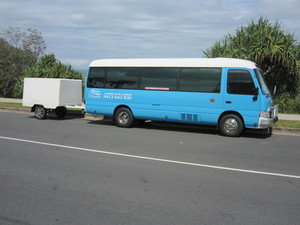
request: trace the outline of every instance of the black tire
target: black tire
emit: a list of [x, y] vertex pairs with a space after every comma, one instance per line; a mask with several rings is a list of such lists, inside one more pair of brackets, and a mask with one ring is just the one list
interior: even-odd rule
[[38, 119], [45, 119], [47, 116], [47, 110], [42, 106], [36, 106], [35, 109], [35, 117]]
[[55, 113], [58, 118], [64, 118], [66, 116], [67, 112], [67, 111], [66, 107], [58, 107], [55, 109]]
[[244, 130], [244, 124], [241, 118], [238, 116], [234, 114], [227, 114], [222, 117], [219, 123], [219, 129], [222, 134], [226, 136], [235, 137], [237, 137], [241, 135]]
[[125, 128], [128, 128], [133, 126], [135, 120], [130, 109], [123, 107], [117, 110], [114, 116], [114, 118], [116, 122], [117, 126]]

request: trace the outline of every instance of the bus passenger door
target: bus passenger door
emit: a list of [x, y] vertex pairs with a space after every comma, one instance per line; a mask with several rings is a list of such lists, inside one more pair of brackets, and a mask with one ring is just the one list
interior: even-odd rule
[[253, 70], [241, 69], [227, 69], [227, 79], [224, 97], [224, 107], [226, 111], [232, 111], [237, 112], [241, 115], [246, 127], [253, 128], [257, 127], [260, 108], [260, 100], [258, 94], [258, 90], [253, 78], [255, 74], [251, 74], [251, 70], [253, 73]]

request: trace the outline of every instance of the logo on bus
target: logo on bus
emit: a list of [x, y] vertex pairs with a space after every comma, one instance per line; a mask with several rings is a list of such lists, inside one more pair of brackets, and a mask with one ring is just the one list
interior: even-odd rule
[[92, 98], [101, 98], [101, 91], [97, 89], [91, 89], [89, 93], [89, 97]]

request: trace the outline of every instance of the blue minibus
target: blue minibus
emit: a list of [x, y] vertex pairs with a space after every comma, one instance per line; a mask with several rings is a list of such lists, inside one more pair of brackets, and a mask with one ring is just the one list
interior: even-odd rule
[[104, 59], [91, 62], [86, 79], [84, 96], [86, 112], [92, 114], [98, 114], [112, 117], [119, 127], [132, 127], [136, 121], [143, 121], [148, 120], [185, 123], [209, 125], [215, 125], [224, 136], [240, 136], [245, 128], [260, 129], [270, 128], [277, 119], [278, 111], [277, 106], [272, 106], [272, 96], [265, 82], [260, 69], [251, 61], [229, 58], [157, 58], [155, 59]]

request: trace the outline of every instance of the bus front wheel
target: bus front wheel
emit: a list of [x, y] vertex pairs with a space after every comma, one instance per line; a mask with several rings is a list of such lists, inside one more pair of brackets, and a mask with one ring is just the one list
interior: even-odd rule
[[121, 127], [128, 128], [132, 126], [134, 122], [134, 118], [130, 109], [123, 107], [117, 110], [115, 114], [115, 119], [117, 126]]
[[242, 119], [238, 116], [234, 114], [227, 114], [222, 117], [219, 123], [219, 129], [223, 135], [233, 137], [237, 137], [241, 135], [244, 129], [244, 125]]

